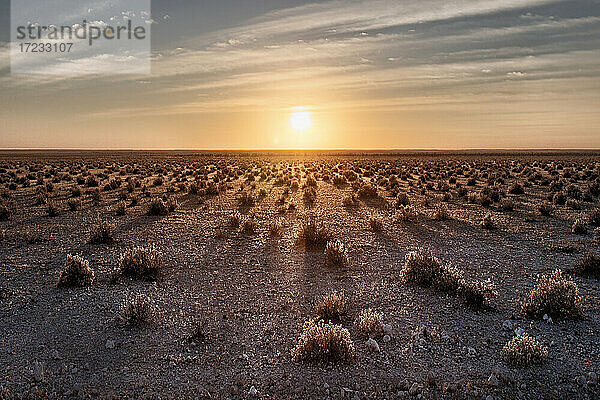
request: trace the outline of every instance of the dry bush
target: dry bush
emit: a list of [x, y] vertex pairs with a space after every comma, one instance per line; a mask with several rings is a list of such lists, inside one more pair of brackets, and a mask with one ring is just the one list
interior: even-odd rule
[[98, 217], [95, 223], [91, 229], [89, 243], [94, 244], [109, 244], [114, 242], [114, 234], [115, 226], [103, 220]]
[[549, 216], [553, 213], [554, 209], [554, 207], [548, 202], [543, 202], [538, 206], [538, 210], [541, 216]]
[[401, 221], [414, 221], [418, 219], [418, 212], [416, 208], [412, 206], [400, 206], [396, 212], [394, 216], [394, 221], [398, 222]]
[[515, 204], [513, 200], [508, 198], [507, 198], [500, 200], [500, 209], [503, 211], [513, 211], [515, 207]]
[[361, 312], [355, 322], [356, 328], [360, 335], [367, 337], [377, 337], [382, 335], [383, 331], [383, 314], [381, 313], [375, 312], [370, 308]]
[[200, 321], [199, 321], [194, 324], [194, 328], [188, 339], [189, 342], [194, 342], [198, 343], [202, 342], [206, 339], [207, 335], [206, 328], [204, 322]]
[[115, 211], [116, 215], [120, 216], [124, 216], [126, 213], [127, 207], [126, 202], [122, 200], [118, 202], [115, 208]]
[[10, 215], [10, 211], [7, 205], [2, 202], [0, 202], [0, 221], [6, 221], [9, 219]]
[[541, 364], [546, 361], [548, 354], [548, 349], [539, 343], [538, 340], [526, 334], [522, 334], [514, 337], [503, 347], [501, 354], [505, 361], [509, 364], [519, 366], [528, 366], [537, 364]]
[[240, 232], [244, 234], [248, 234], [248, 235], [256, 233], [258, 229], [258, 223], [251, 217], [247, 217], [249, 218], [244, 218], [241, 224], [240, 228]]
[[341, 292], [333, 292], [325, 296], [316, 303], [315, 308], [315, 313], [317, 317], [325, 321], [340, 321], [342, 317], [346, 314], [346, 301], [345, 296], [343, 291]]
[[75, 211], [81, 208], [82, 206], [82, 202], [80, 198], [72, 198], [66, 201], [70, 211]]
[[141, 295], [132, 300], [127, 300], [122, 312], [122, 317], [126, 324], [130, 326], [142, 326], [151, 324], [156, 320], [157, 312], [157, 308], [151, 299], [147, 296]]
[[411, 252], [407, 255], [405, 264], [400, 274], [401, 281], [404, 283], [424, 287], [432, 287], [438, 291], [456, 294], [460, 296], [470, 305], [479, 307], [488, 305], [491, 299], [495, 294], [491, 282], [481, 283], [470, 283], [461, 278], [462, 272], [456, 268], [444, 265], [427, 250], [421, 249]]
[[283, 222], [281, 218], [278, 218], [270, 223], [269, 228], [269, 235], [273, 237], [281, 235], [284, 226]]
[[438, 205], [435, 210], [432, 216], [433, 219], [437, 221], [441, 221], [450, 219], [450, 217], [448, 209], [445, 205]]
[[57, 286], [60, 287], [77, 287], [88, 286], [93, 283], [95, 274], [89, 266], [89, 262], [78, 256], [73, 256], [68, 254], [64, 265], [58, 279]]
[[251, 207], [255, 204], [256, 200], [255, 196], [250, 192], [248, 191], [242, 191], [238, 200], [240, 206], [247, 207]]
[[158, 278], [162, 272], [163, 268], [163, 263], [159, 251], [154, 248], [133, 247], [120, 255], [119, 272], [123, 275], [128, 277], [154, 280]]
[[347, 195], [343, 198], [342, 203], [344, 207], [356, 207], [360, 205], [360, 203], [359, 201], [354, 194], [351, 194]]
[[520, 183], [516, 182], [510, 186], [510, 187], [508, 191], [510, 194], [521, 195], [519, 194], [524, 194], [525, 192], [522, 185]]
[[376, 216], [370, 216], [369, 219], [369, 227], [371, 231], [376, 232], [380, 232], [384, 230], [384, 224], [382, 219]]
[[169, 209], [165, 201], [161, 198], [153, 198], [150, 203], [149, 207], [147, 211], [147, 215], [152, 216], [164, 216], [168, 215], [169, 211]]
[[579, 296], [577, 286], [575, 282], [566, 278], [561, 270], [556, 270], [551, 274], [540, 277], [539, 282], [522, 303], [521, 308], [522, 313], [530, 317], [537, 318], [542, 318], [544, 314], [554, 318], [571, 318], [575, 319], [583, 316], [583, 309], [581, 297]]
[[585, 221], [582, 219], [576, 219], [572, 227], [572, 233], [576, 234], [583, 235], [587, 234], [587, 227]]
[[331, 238], [331, 234], [328, 228], [323, 224], [316, 221], [314, 217], [311, 217], [304, 221], [302, 224], [299, 232], [298, 241], [304, 243], [305, 246], [309, 248], [321, 248], [325, 247], [327, 243]]
[[46, 212], [49, 217], [54, 217], [58, 215], [59, 211], [57, 204], [53, 201], [49, 200], [47, 203], [46, 208]]
[[309, 186], [304, 189], [303, 198], [305, 202], [310, 204], [316, 202], [317, 192], [315, 187]]
[[235, 229], [239, 227], [242, 221], [242, 216], [239, 211], [235, 211], [230, 215], [229, 220], [229, 225], [230, 227]]
[[359, 198], [372, 199], [379, 197], [377, 186], [372, 185], [367, 183], [368, 184], [364, 184], [358, 189], [358, 193], [357, 193]]
[[395, 200], [395, 207], [397, 208], [408, 206], [411, 204], [410, 198], [409, 198], [408, 194], [404, 192], [399, 192]]
[[483, 229], [487, 229], [489, 230], [494, 229], [497, 227], [496, 226], [492, 218], [492, 217], [491, 213], [487, 213], [484, 217], [480, 223], [480, 225]]
[[342, 243], [338, 241], [331, 241], [326, 244], [325, 253], [327, 265], [331, 266], [342, 267], [346, 267], [349, 263], [346, 246]]
[[296, 346], [291, 353], [293, 360], [297, 362], [319, 362], [326, 363], [347, 362], [355, 359], [355, 349], [348, 330], [339, 325], [319, 320], [310, 320], [305, 323], [303, 327], [303, 331]]
[[589, 213], [588, 218], [588, 223], [593, 226], [600, 226], [600, 208], [596, 208]]
[[575, 264], [574, 269], [576, 275], [593, 277], [600, 278], [600, 257], [593, 253], [594, 252], [589, 252], [585, 257]]

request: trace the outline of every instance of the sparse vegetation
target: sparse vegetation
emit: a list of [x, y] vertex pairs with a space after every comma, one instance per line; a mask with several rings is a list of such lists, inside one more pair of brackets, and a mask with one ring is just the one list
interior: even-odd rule
[[522, 334], [514, 337], [502, 348], [502, 356], [507, 363], [517, 366], [527, 366], [544, 363], [546, 361], [548, 354], [548, 348], [540, 344], [538, 340], [526, 334]]
[[98, 217], [92, 227], [90, 232], [89, 243], [94, 244], [108, 244], [113, 243], [115, 239], [114, 234], [115, 226], [103, 220]]
[[348, 330], [339, 325], [319, 320], [310, 320], [304, 324], [303, 331], [296, 346], [292, 351], [292, 357], [295, 362], [311, 362], [332, 363], [352, 361], [355, 357], [355, 349]]
[[330, 321], [339, 322], [346, 313], [346, 300], [343, 292], [332, 292], [318, 301], [315, 307], [315, 313], [317, 317], [327, 322]]
[[561, 270], [555, 270], [552, 274], [541, 276], [536, 286], [522, 303], [521, 309], [524, 315], [534, 318], [542, 318], [545, 314], [555, 319], [560, 318], [579, 318], [583, 316], [583, 309], [581, 297], [579, 295], [577, 285], [573, 281], [566, 278]]
[[158, 278], [162, 272], [163, 268], [163, 262], [160, 254], [157, 249], [152, 247], [148, 248], [140, 247], [134, 247], [121, 254], [119, 265], [119, 270], [122, 275], [128, 277], [154, 280]]
[[376, 312], [369, 308], [362, 311], [359, 315], [355, 322], [356, 328], [360, 335], [367, 337], [377, 337], [382, 335], [383, 331], [383, 314]]
[[92, 284], [95, 276], [94, 272], [90, 267], [88, 261], [78, 256], [75, 256], [68, 254], [65, 263], [58, 279], [57, 286], [60, 287], [75, 287], [88, 286]]
[[326, 258], [328, 266], [341, 267], [346, 267], [349, 263], [348, 257], [347, 250], [345, 246], [342, 242], [336, 241], [331, 241], [326, 244], [325, 253]]
[[575, 264], [574, 271], [576, 275], [593, 277], [600, 278], [600, 257], [593, 252], [589, 252], [585, 257]]
[[301, 242], [308, 248], [321, 248], [325, 247], [327, 243], [331, 238], [331, 234], [328, 228], [322, 223], [318, 223], [314, 217], [311, 217], [303, 222], [300, 228], [298, 239]]
[[147, 326], [155, 322], [157, 315], [157, 309], [153, 301], [148, 296], [140, 295], [133, 299], [127, 300], [122, 311], [122, 318], [128, 326], [137, 327]]

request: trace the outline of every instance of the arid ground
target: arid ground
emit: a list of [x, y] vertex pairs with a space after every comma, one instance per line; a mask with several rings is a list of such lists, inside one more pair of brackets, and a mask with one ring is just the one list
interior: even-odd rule
[[[600, 154], [594, 153], [398, 153], [301, 153], [1, 152], [0, 167], [0, 398], [135, 398], [388, 399], [403, 398], [534, 399], [600, 398], [600, 286], [597, 261], [591, 254], [599, 251]], [[345, 307], [333, 324], [341, 326], [345, 356], [297, 347], [306, 321], [318, 319], [314, 307], [326, 294], [343, 293]], [[457, 280], [455, 286], [432, 280], [415, 284], [402, 273], [412, 252], [420, 258], [429, 251]], [[523, 306], [532, 290], [556, 269], [562, 270], [571, 301], [572, 308], [564, 308], [556, 292], [543, 294], [551, 300], [538, 308]], [[157, 258], [156, 274], [125, 273], [126, 253], [138, 245]], [[88, 280], [79, 284], [57, 285], [68, 255], [79, 256], [78, 266], [89, 262]], [[529, 359], [511, 359], [506, 343], [525, 335], [544, 351]], [[362, 311], [382, 317], [375, 329], [365, 334], [356, 322]], [[576, 266], [587, 256], [590, 267], [582, 273]], [[312, 226], [317, 237], [305, 236]], [[142, 310], [130, 307], [142, 301]]]

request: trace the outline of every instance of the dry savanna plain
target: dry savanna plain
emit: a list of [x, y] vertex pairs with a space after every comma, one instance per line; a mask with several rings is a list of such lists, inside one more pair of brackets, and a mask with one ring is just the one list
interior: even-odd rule
[[591, 152], [495, 153], [399, 153], [299, 152], [291, 153], [91, 152], [1, 152], [0, 156], [0, 399], [24, 398], [373, 399], [600, 399], [600, 275], [599, 240], [600, 154]]

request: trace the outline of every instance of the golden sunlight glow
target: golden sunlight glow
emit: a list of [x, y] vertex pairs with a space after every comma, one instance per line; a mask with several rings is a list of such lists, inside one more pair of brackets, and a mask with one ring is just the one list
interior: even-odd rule
[[305, 108], [301, 107], [296, 107], [290, 116], [290, 125], [293, 130], [297, 132], [305, 132], [309, 130], [312, 126], [312, 116], [310, 111]]

